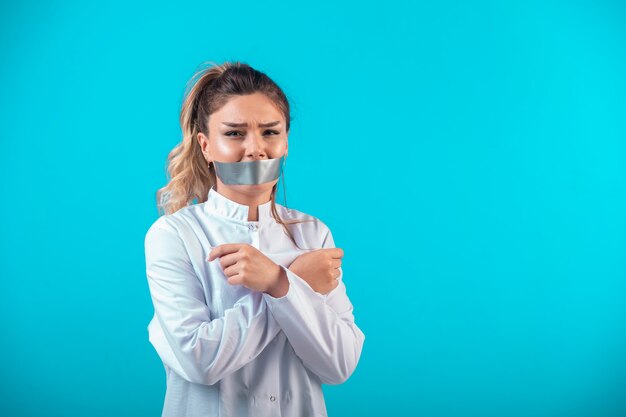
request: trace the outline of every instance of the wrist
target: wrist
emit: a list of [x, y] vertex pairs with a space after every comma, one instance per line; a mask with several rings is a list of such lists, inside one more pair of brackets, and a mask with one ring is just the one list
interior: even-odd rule
[[287, 294], [289, 287], [289, 281], [286, 272], [281, 266], [277, 265], [276, 266], [278, 269], [277, 277], [273, 284], [268, 288], [265, 292], [275, 298], [279, 298], [284, 296]]

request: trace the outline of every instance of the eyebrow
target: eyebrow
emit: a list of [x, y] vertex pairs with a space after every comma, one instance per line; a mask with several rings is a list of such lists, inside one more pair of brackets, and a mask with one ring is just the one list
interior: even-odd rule
[[[222, 122], [223, 124], [228, 126], [231, 127], [246, 127], [249, 125], [246, 123], [240, 123], [226, 122]], [[273, 122], [263, 123], [259, 124], [259, 127], [271, 127], [276, 125], [280, 123], [280, 121], [271, 121]]]

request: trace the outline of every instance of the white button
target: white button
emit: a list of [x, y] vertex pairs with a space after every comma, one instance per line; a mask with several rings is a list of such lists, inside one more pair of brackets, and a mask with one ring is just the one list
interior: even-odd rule
[[277, 398], [273, 395], [270, 395], [270, 401], [274, 402], [276, 399]]
[[251, 223], [250, 225], [249, 223], [249, 230], [253, 231], [257, 229], [257, 225]]

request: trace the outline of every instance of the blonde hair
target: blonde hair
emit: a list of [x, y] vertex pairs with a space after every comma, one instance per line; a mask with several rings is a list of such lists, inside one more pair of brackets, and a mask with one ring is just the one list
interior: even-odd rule
[[[280, 87], [265, 74], [240, 61], [219, 64], [210, 61], [202, 63], [187, 84], [180, 113], [180, 122], [183, 140], [168, 153], [166, 168], [169, 183], [157, 191], [157, 207], [160, 215], [173, 213], [195, 202], [201, 203], [207, 200], [209, 190], [216, 182], [214, 163], [208, 168], [196, 136], [201, 132], [208, 136], [208, 121], [210, 114], [218, 110], [233, 96], [251, 94], [257, 92], [265, 94], [282, 112], [286, 121], [286, 131], [289, 132], [290, 122], [290, 107], [286, 96]], [[271, 194], [271, 215], [284, 229], [293, 242], [299, 247], [287, 225], [316, 219], [284, 221], [278, 214], [275, 203], [278, 182], [273, 188]]]

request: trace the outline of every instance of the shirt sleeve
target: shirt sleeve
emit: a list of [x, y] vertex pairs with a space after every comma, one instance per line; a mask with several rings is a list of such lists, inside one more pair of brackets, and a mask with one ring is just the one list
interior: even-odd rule
[[199, 384], [212, 385], [256, 358], [279, 332], [280, 328], [269, 311], [260, 293], [256, 292], [245, 295], [231, 308], [225, 310], [223, 317], [211, 319], [209, 309], [206, 303], [202, 286], [195, 272], [184, 244], [177, 230], [165, 222], [159, 222], [150, 227], [145, 237], [145, 253], [147, 278], [155, 313], [154, 318], [148, 327], [150, 341], [165, 364], [188, 381]]
[[[317, 375], [323, 384], [334, 385], [345, 382], [355, 370], [360, 357], [365, 337], [363, 333], [354, 322], [353, 307], [346, 293], [346, 287], [343, 281], [343, 271], [340, 267], [339, 285], [329, 293], [324, 295], [315, 292], [308, 283], [281, 264], [287, 275], [289, 286], [287, 294], [282, 297], [276, 298], [266, 293], [263, 294], [272, 313], [297, 354], [308, 369]], [[325, 232], [321, 248], [331, 248], [335, 247], [331, 232], [324, 226]]]

